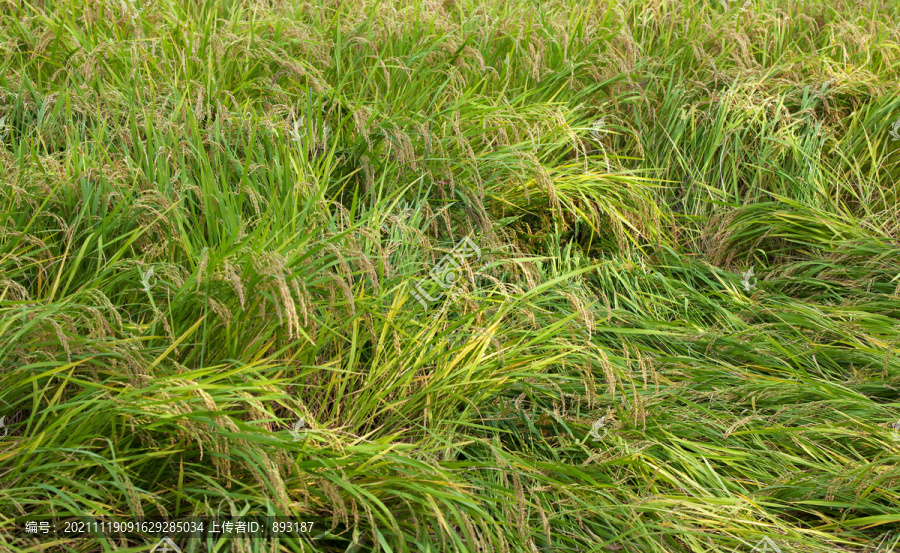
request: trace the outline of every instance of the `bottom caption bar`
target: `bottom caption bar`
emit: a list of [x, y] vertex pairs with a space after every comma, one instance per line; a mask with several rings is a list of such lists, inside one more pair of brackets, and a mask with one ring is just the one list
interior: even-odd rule
[[139, 536], [143, 537], [178, 538], [232, 537], [239, 538], [273, 538], [292, 537], [313, 539], [327, 533], [328, 527], [320, 520], [312, 519], [300, 520], [295, 518], [263, 516], [223, 517], [198, 517], [178, 519], [148, 517], [132, 519], [117, 518], [69, 517], [54, 518], [46, 517], [16, 517], [15, 537], [39, 537], [68, 539], [108, 537], [126, 537]]

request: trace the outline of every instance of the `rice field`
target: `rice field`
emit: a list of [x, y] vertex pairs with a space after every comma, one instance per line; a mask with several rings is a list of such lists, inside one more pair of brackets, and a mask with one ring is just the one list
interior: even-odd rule
[[[900, 553], [900, 4], [891, 1], [807, 0], [355, 0], [0, 0], [0, 552], [285, 552]], [[46, 533], [26, 520], [263, 518], [308, 523], [313, 530], [264, 536], [232, 535], [136, 532]]]

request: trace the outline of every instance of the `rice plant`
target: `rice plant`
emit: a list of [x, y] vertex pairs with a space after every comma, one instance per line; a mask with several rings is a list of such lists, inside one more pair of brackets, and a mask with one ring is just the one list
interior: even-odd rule
[[[900, 552], [900, 209], [899, 4], [815, 0], [426, 1], [0, 0], [0, 551], [34, 551], [333, 552]], [[313, 530], [264, 536], [141, 532], [45, 532], [27, 521], [189, 519], [255, 517], [308, 523]], [[459, 255], [465, 237], [479, 255]]]

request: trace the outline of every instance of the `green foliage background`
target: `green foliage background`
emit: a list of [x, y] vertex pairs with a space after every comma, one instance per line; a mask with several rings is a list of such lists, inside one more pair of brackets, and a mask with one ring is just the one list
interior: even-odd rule
[[[900, 118], [900, 5], [886, 1], [758, 0], [727, 4], [699, 0], [541, 1], [353, 1], [0, 0], [0, 392], [9, 433], [0, 440], [0, 548], [4, 551], [146, 551], [145, 539], [44, 540], [14, 532], [14, 517], [51, 514], [131, 517], [263, 514], [318, 521], [319, 540], [189, 541], [184, 551], [748, 552], [765, 535], [790, 552], [893, 551], [898, 520], [900, 386], [900, 173], [896, 119]], [[409, 292], [463, 236], [472, 236], [485, 255], [465, 263], [455, 287], [425, 310]], [[308, 439], [295, 442], [288, 431], [303, 417]]]

